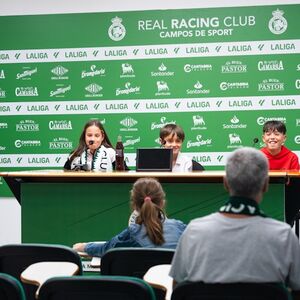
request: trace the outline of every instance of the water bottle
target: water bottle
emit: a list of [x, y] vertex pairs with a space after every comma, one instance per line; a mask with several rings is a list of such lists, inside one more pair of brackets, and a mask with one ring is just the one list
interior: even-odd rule
[[116, 148], [116, 171], [124, 171], [124, 146], [122, 142], [122, 138], [119, 134], [117, 141]]

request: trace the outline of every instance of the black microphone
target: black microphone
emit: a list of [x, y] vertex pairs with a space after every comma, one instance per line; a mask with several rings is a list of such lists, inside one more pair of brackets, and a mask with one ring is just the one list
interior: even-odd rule
[[90, 171], [90, 165], [86, 164], [81, 164], [77, 163], [79, 164], [74, 164], [74, 168], [71, 170], [76, 171]]
[[92, 140], [88, 142], [89, 145], [93, 145], [94, 143], [94, 141]]
[[254, 147], [259, 141], [259, 140], [256, 136], [253, 140], [253, 144], [252, 147]]

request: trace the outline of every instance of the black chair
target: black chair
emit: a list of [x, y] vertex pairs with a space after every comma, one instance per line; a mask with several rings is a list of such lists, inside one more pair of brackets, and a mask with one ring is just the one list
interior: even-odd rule
[[80, 300], [84, 299], [93, 300], [155, 300], [155, 296], [151, 286], [139, 278], [135, 278], [122, 276], [89, 276], [85, 277], [81, 276], [75, 276], [71, 277], [58, 277], [47, 280], [41, 287], [39, 295], [39, 300], [61, 300], [65, 299]]
[[[171, 249], [159, 248], [114, 248], [105, 253], [101, 259], [101, 275], [108, 275], [131, 276], [135, 277], [142, 278], [150, 267], [157, 265], [164, 264], [171, 264], [172, 260], [175, 250]], [[157, 299], [165, 299], [165, 291], [161, 289], [155, 288], [154, 289]]]
[[[78, 253], [71, 248], [65, 246], [59, 245], [30, 244], [11, 244], [9, 245], [5, 245], [0, 247], [0, 272], [9, 274], [19, 280], [22, 272], [30, 265], [38, 262], [49, 261], [61, 261], [72, 262], [78, 265], [79, 269], [78, 275], [82, 275], [82, 266], [81, 259]], [[33, 285], [22, 283], [26, 296], [28, 300], [36, 298], [34, 297], [37, 287]]]
[[171, 300], [290, 300], [292, 299], [290, 294], [283, 284], [275, 283], [225, 283], [207, 284], [200, 282], [182, 282], [176, 286], [172, 293]]
[[0, 299], [3, 300], [25, 300], [25, 294], [22, 286], [20, 282], [15, 278], [7, 274], [1, 273], [0, 274]]

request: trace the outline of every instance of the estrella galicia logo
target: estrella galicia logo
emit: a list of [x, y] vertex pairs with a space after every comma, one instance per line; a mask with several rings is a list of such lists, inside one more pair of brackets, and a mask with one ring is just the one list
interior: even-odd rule
[[116, 16], [115, 18], [111, 19], [112, 24], [110, 26], [108, 30], [108, 34], [110, 38], [114, 41], [118, 41], [122, 40], [125, 36], [126, 34], [126, 30], [123, 24], [122, 23], [122, 18], [120, 18]]
[[120, 121], [121, 122], [119, 123], [125, 127], [130, 128], [134, 126], [138, 123], [137, 121], [130, 117], [126, 117], [126, 118]]
[[300, 135], [295, 136], [295, 139], [294, 140], [296, 144], [300, 144]]
[[288, 26], [288, 22], [287, 21], [283, 16], [284, 12], [281, 10], [277, 9], [277, 10], [272, 12], [273, 17], [270, 20], [268, 26], [269, 26], [269, 30], [274, 34], [278, 35], [284, 33], [286, 30]]

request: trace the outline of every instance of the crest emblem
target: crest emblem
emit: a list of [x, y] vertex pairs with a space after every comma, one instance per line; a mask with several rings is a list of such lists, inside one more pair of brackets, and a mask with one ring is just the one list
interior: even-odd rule
[[287, 20], [283, 17], [284, 12], [278, 9], [277, 10], [272, 12], [273, 17], [270, 19], [269, 24], [269, 29], [273, 34], [277, 34], [277, 35], [281, 34], [285, 32], [288, 26]]
[[126, 34], [126, 30], [123, 24], [122, 23], [122, 18], [116, 17], [112, 19], [111, 20], [112, 23], [108, 30], [108, 34], [110, 38], [114, 41], [118, 41], [122, 40], [125, 36]]

